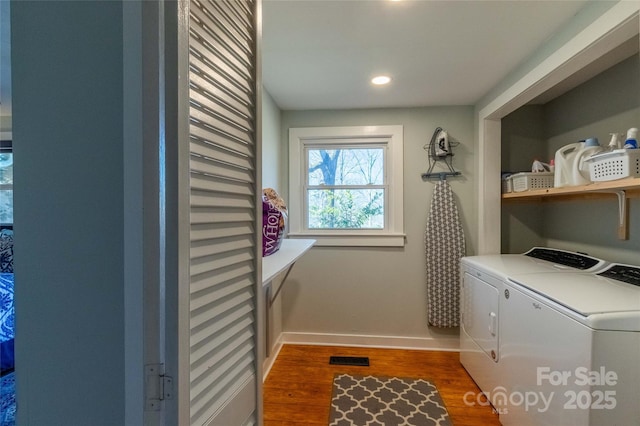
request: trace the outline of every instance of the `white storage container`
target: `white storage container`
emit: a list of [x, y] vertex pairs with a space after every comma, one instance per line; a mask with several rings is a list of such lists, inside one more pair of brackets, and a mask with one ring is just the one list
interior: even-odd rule
[[511, 175], [502, 178], [502, 193], [509, 193], [513, 192], [512, 182]]
[[617, 149], [612, 151], [596, 154], [587, 159], [589, 166], [590, 177], [593, 182], [615, 180], [630, 177], [640, 177], [640, 149]]
[[513, 192], [521, 192], [530, 190], [552, 188], [554, 184], [554, 172], [520, 172], [522, 173], [517, 173], [511, 176], [512, 188]]

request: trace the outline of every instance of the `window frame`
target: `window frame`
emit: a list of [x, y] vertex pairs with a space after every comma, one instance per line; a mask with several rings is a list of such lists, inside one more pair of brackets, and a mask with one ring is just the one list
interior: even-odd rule
[[[314, 190], [363, 190], [378, 189], [382, 190], [385, 194], [389, 194], [388, 175], [388, 142], [379, 138], [368, 138], [364, 139], [332, 139], [331, 143], [323, 141], [318, 141], [310, 140], [303, 143], [303, 151], [302, 155], [305, 162], [302, 195], [303, 193], [303, 229], [308, 230], [316, 231], [323, 230], [335, 230], [339, 228], [311, 228], [309, 225], [309, 191]], [[311, 185], [309, 182], [309, 150], [322, 150], [323, 149], [349, 150], [352, 149], [378, 149], [382, 150], [383, 162], [383, 184], [371, 184]], [[367, 229], [382, 230], [379, 228], [340, 228], [346, 231], [352, 230], [359, 231]], [[384, 196], [383, 212], [387, 212], [389, 207], [388, 200], [388, 196]], [[388, 228], [388, 214], [383, 214], [383, 229]]]
[[[403, 142], [403, 125], [387, 125], [383, 126], [310, 127], [306, 128], [289, 128], [289, 230], [288, 235], [292, 238], [315, 238], [317, 246], [366, 246], [370, 247], [383, 246], [399, 247], [405, 244], [403, 212], [403, 157], [404, 153]], [[308, 228], [307, 221], [308, 214], [306, 196], [308, 171], [306, 147], [333, 146], [348, 148], [360, 145], [364, 147], [373, 145], [372, 140], [376, 145], [385, 147], [384, 179], [387, 190], [385, 197], [385, 225], [383, 229], [324, 229]]]

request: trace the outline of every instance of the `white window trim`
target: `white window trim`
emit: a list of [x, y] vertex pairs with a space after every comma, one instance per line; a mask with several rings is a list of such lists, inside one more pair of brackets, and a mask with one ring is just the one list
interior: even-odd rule
[[[393, 247], [404, 246], [405, 242], [403, 215], [403, 125], [391, 125], [389, 126], [360, 126], [338, 127], [295, 128], [289, 129], [289, 204], [288, 208], [289, 230], [289, 238], [315, 238], [317, 246], [380, 246]], [[389, 190], [387, 205], [388, 209], [386, 228], [382, 230], [327, 230], [305, 229], [304, 220], [304, 197], [303, 193], [305, 174], [304, 142], [312, 139], [315, 146], [318, 140], [332, 141], [338, 139], [387, 138], [387, 171]]]

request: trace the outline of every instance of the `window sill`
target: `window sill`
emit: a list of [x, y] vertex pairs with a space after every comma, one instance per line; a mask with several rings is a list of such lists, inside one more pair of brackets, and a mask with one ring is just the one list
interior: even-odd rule
[[316, 240], [315, 246], [362, 247], [403, 247], [405, 244], [405, 234], [399, 233], [370, 233], [342, 232], [338, 234], [322, 232], [298, 232], [294, 233], [289, 233], [288, 237], [293, 239], [302, 238], [306, 239], [311, 238]]

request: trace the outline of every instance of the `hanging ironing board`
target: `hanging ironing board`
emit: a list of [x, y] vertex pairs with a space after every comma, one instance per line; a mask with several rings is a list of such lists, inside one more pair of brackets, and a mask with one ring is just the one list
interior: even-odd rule
[[425, 232], [426, 276], [428, 312], [428, 323], [433, 326], [440, 327], [454, 327], [459, 326], [460, 283], [459, 278], [459, 260], [465, 253], [465, 239], [453, 193], [445, 178], [441, 178], [435, 185]]

